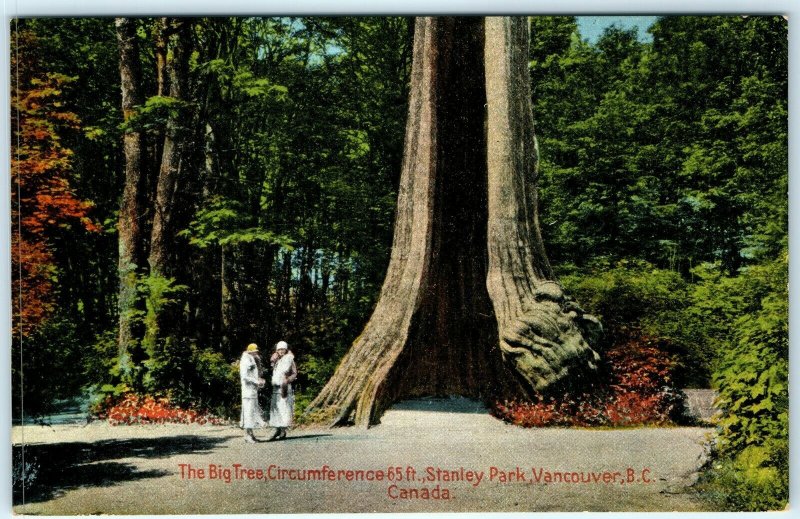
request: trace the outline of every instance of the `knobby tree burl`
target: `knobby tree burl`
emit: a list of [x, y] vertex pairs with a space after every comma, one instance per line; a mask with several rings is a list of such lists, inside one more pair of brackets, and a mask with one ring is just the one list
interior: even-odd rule
[[600, 332], [599, 323], [565, 295], [555, 280], [542, 243], [537, 214], [537, 162], [527, 61], [529, 38], [527, 18], [418, 18], [416, 24], [409, 110], [391, 260], [382, 290], [372, 316], [331, 379], [307, 409], [306, 418], [335, 425], [352, 424], [366, 426], [376, 423], [385, 409], [397, 399], [428, 395], [461, 395], [482, 399], [520, 397], [576, 383], [596, 370], [597, 353], [590, 347]]

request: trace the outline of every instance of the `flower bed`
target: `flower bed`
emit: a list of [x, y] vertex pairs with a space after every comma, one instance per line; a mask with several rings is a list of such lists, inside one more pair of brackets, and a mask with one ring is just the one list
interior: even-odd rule
[[628, 426], [650, 424], [662, 425], [672, 423], [683, 407], [681, 394], [671, 386], [671, 372], [674, 362], [658, 341], [637, 333], [632, 335], [628, 340], [609, 349], [605, 355], [608, 377], [605, 383], [595, 385], [592, 390], [577, 394], [566, 393], [556, 396], [539, 396], [531, 401], [508, 401], [496, 403], [492, 411], [495, 416], [513, 424], [526, 427], [561, 426]]
[[170, 403], [167, 397], [155, 397], [148, 395], [143, 396], [132, 393], [126, 393], [120, 400], [115, 401], [109, 396], [104, 402], [97, 414], [98, 418], [107, 420], [112, 425], [152, 424], [175, 423], [189, 424], [194, 423], [203, 425], [204, 424], [221, 425], [225, 423], [223, 419], [210, 414], [192, 409], [183, 409]]

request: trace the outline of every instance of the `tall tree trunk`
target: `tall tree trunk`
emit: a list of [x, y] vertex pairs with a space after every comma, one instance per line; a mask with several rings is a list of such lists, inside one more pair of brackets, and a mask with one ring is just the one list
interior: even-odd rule
[[[175, 237], [175, 230], [172, 225], [173, 210], [175, 205], [176, 186], [186, 157], [183, 148], [183, 142], [186, 132], [185, 107], [179, 105], [176, 115], [170, 117], [167, 123], [157, 184], [148, 261], [152, 275], [171, 276], [173, 255], [172, 247]], [[174, 34], [170, 38], [172, 43], [171, 50], [172, 55], [167, 62], [167, 74], [170, 96], [179, 103], [185, 102], [188, 88], [189, 30], [190, 24], [183, 20], [164, 21], [175, 26]]]
[[492, 18], [421, 18], [416, 21], [410, 101], [391, 260], [382, 290], [371, 319], [342, 361], [332, 379], [310, 405], [306, 415], [312, 420], [338, 424], [353, 423], [364, 426], [377, 422], [383, 411], [396, 399], [425, 395], [463, 395], [486, 400], [526, 395], [572, 381], [582, 373], [594, 371], [597, 355], [584, 339], [598, 324], [565, 297], [555, 281], [541, 242], [535, 209], [535, 162], [529, 79], [526, 66], [528, 32], [526, 19]]
[[298, 282], [295, 303], [295, 310], [294, 315], [295, 323], [300, 323], [309, 310], [313, 303], [314, 291], [314, 286], [311, 278], [313, 267], [315, 251], [315, 246], [313, 237], [309, 237], [301, 249], [299, 256], [300, 260]]
[[528, 386], [541, 391], [563, 380], [573, 381], [598, 360], [583, 335], [591, 337], [600, 324], [593, 317], [584, 315], [578, 306], [566, 298], [554, 276], [545, 252], [538, 223], [537, 190], [537, 151], [535, 145], [528, 63], [528, 26], [526, 18], [486, 18], [485, 66], [486, 70], [489, 221], [489, 265], [487, 285], [497, 318], [501, 350]]
[[232, 275], [229, 263], [232, 260], [228, 258], [229, 254], [228, 250], [229, 246], [220, 245], [220, 312], [222, 343], [223, 348], [226, 352], [234, 350], [233, 324], [235, 319], [232, 294], [235, 290], [232, 284]]
[[155, 21], [153, 30], [154, 34], [154, 50], [156, 61], [157, 95], [162, 96], [166, 95], [168, 43], [170, 25], [169, 18], [163, 17]]
[[[136, 307], [137, 297], [136, 287], [137, 275], [144, 266], [145, 256], [141, 221], [144, 213], [144, 179], [142, 167], [142, 138], [139, 131], [128, 129], [124, 135], [123, 146], [125, 158], [125, 180], [118, 220], [119, 246], [118, 267], [119, 283], [118, 309], [119, 313], [118, 345], [120, 362], [125, 373], [131, 368], [130, 352], [139, 338], [132, 315]], [[119, 49], [119, 64], [121, 84], [123, 117], [127, 122], [133, 114], [135, 107], [143, 102], [140, 90], [141, 76], [135, 19], [117, 18], [115, 22]]]

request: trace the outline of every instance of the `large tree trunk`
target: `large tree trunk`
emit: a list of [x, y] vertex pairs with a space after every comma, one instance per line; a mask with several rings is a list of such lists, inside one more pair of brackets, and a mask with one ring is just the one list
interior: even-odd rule
[[526, 18], [486, 18], [485, 68], [486, 72], [489, 222], [489, 264], [487, 285], [494, 307], [503, 355], [529, 388], [542, 391], [562, 383], [575, 384], [583, 373], [594, 370], [597, 356], [585, 339], [593, 340], [601, 328], [595, 318], [584, 314], [576, 304], [566, 298], [553, 273], [545, 253], [538, 223], [537, 182], [537, 153], [534, 134], [528, 62], [528, 26]]
[[482, 399], [520, 397], [564, 383], [595, 369], [596, 354], [584, 339], [581, 326], [591, 330], [595, 322], [566, 300], [555, 282], [541, 242], [535, 211], [535, 157], [527, 61], [527, 24], [525, 19], [421, 18], [416, 21], [410, 100], [391, 261], [375, 312], [327, 385], [309, 406], [306, 417], [334, 425], [352, 423], [365, 426], [377, 422], [383, 411], [396, 399], [426, 395], [462, 395]]
[[[139, 131], [129, 129], [124, 135], [123, 146], [125, 158], [125, 180], [118, 220], [119, 246], [118, 268], [119, 280], [119, 295], [118, 300], [119, 320], [118, 339], [119, 357], [124, 372], [131, 367], [130, 351], [140, 338], [136, 328], [135, 321], [132, 317], [136, 306], [137, 298], [136, 283], [138, 274], [144, 266], [145, 258], [143, 239], [142, 218], [145, 212], [144, 177], [142, 167], [142, 139]], [[135, 21], [127, 18], [119, 18], [115, 21], [120, 57], [119, 66], [120, 70], [123, 116], [126, 121], [131, 117], [136, 106], [142, 103], [142, 96], [140, 92], [141, 74]]]

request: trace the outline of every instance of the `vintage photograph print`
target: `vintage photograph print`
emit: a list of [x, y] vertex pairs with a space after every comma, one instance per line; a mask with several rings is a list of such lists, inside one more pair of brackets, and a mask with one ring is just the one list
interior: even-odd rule
[[788, 500], [788, 22], [784, 16], [252, 17], [24, 18], [11, 20], [12, 425], [13, 513], [40, 515], [390, 512], [739, 511], [784, 510]]

